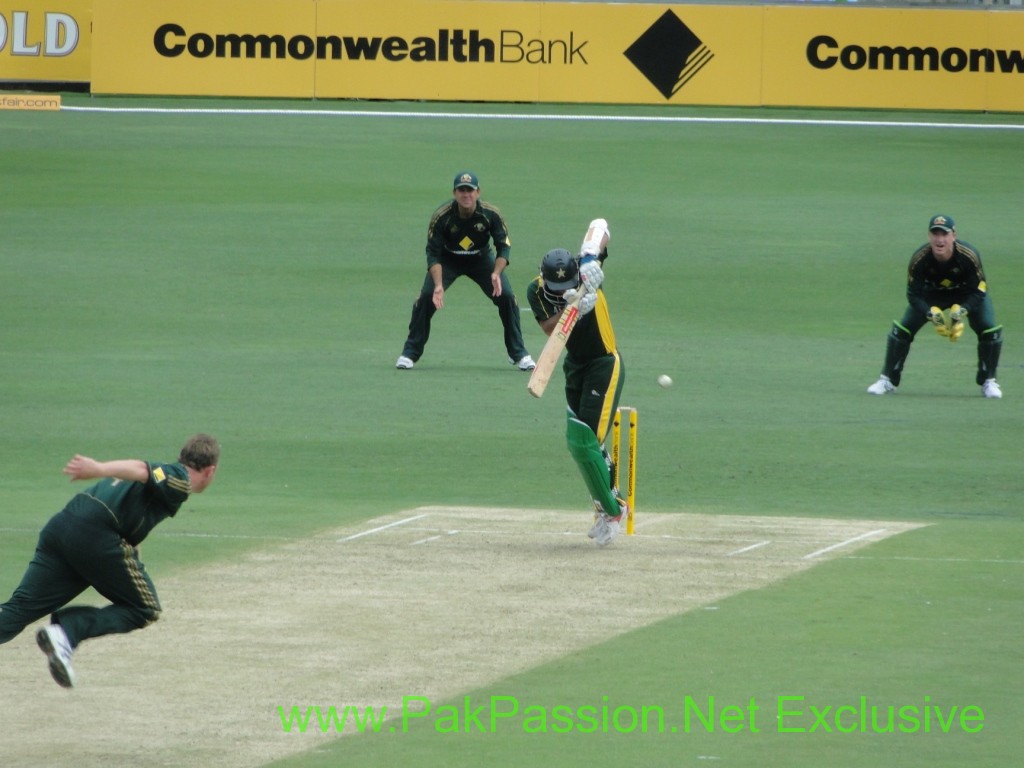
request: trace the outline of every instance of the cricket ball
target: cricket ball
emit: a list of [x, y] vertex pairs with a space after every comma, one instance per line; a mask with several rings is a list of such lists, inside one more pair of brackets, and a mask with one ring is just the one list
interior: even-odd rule
[[657, 381], [658, 385], [663, 388], [667, 388], [671, 386], [673, 382], [672, 378], [667, 375], [663, 374], [657, 377]]

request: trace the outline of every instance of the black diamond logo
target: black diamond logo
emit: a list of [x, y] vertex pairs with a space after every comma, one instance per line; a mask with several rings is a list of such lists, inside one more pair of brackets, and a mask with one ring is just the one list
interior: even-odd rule
[[633, 64], [668, 100], [684, 86], [713, 58], [713, 54], [701, 40], [669, 9], [623, 53]]

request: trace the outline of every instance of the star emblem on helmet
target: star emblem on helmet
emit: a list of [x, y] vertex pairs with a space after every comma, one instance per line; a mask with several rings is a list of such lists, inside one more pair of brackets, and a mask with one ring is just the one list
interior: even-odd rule
[[556, 274], [556, 276], [560, 279], [564, 279], [566, 276], [566, 270], [563, 268], [559, 268]]

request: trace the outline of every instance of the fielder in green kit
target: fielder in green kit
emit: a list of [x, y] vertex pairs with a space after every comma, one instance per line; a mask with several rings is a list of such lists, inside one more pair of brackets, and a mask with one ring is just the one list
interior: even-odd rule
[[567, 444], [594, 502], [596, 517], [588, 535], [602, 546], [611, 542], [621, 531], [621, 520], [626, 511], [626, 504], [611, 483], [611, 461], [604, 447], [625, 380], [625, 370], [618, 350], [605, 295], [600, 287], [603, 281], [603, 265], [608, 256], [606, 244], [608, 237], [607, 222], [602, 219], [592, 222], [591, 227], [599, 232], [596, 243], [584, 243], [580, 256], [574, 257], [565, 249], [550, 250], [541, 261], [540, 274], [527, 287], [527, 297], [535, 318], [545, 334], [552, 334], [562, 311], [578, 292], [583, 292], [580, 308], [581, 316], [566, 343], [566, 356], [563, 365], [567, 406]]
[[[72, 651], [85, 639], [140, 629], [157, 620], [161, 610], [154, 585], [139, 558], [138, 546], [158, 523], [174, 515], [191, 494], [203, 492], [214, 479], [221, 446], [209, 435], [199, 434], [187, 440], [176, 463], [158, 463], [131, 459], [102, 462], [76, 454], [62, 470], [73, 480], [100, 479], [98, 483], [77, 494], [42, 529], [33, 559], [10, 599], [0, 607], [0, 645], [13, 639], [28, 625], [51, 613], [51, 623], [37, 631], [37, 645], [47, 655], [52, 676], [62, 687], [73, 687], [76, 678], [71, 663]], [[66, 605], [90, 586], [112, 603], [104, 607]]]
[[977, 338], [977, 361], [976, 382], [985, 398], [1001, 399], [1002, 391], [996, 377], [1003, 339], [1002, 326], [996, 323], [993, 302], [988, 290], [988, 283], [978, 250], [968, 243], [958, 240], [954, 220], [949, 215], [934, 215], [928, 222], [928, 242], [915, 250], [908, 265], [906, 294], [908, 305], [901, 320], [894, 321], [888, 337], [883, 367], [878, 380], [867, 388], [867, 392], [876, 395], [894, 394], [901, 382], [904, 365], [918, 331], [928, 323], [934, 325], [938, 333], [954, 343], [963, 334], [965, 320]]

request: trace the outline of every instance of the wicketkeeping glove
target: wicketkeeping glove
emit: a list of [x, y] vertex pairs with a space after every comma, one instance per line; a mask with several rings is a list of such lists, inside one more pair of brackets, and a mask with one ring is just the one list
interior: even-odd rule
[[927, 313], [927, 317], [930, 322], [934, 324], [936, 332], [941, 336], [948, 337], [950, 333], [950, 329], [947, 323], [947, 317], [942, 310], [933, 305]]
[[957, 341], [964, 332], [964, 320], [967, 316], [967, 310], [959, 305], [955, 303], [949, 310], [949, 321], [948, 323], [949, 331], [948, 335], [951, 342]]

